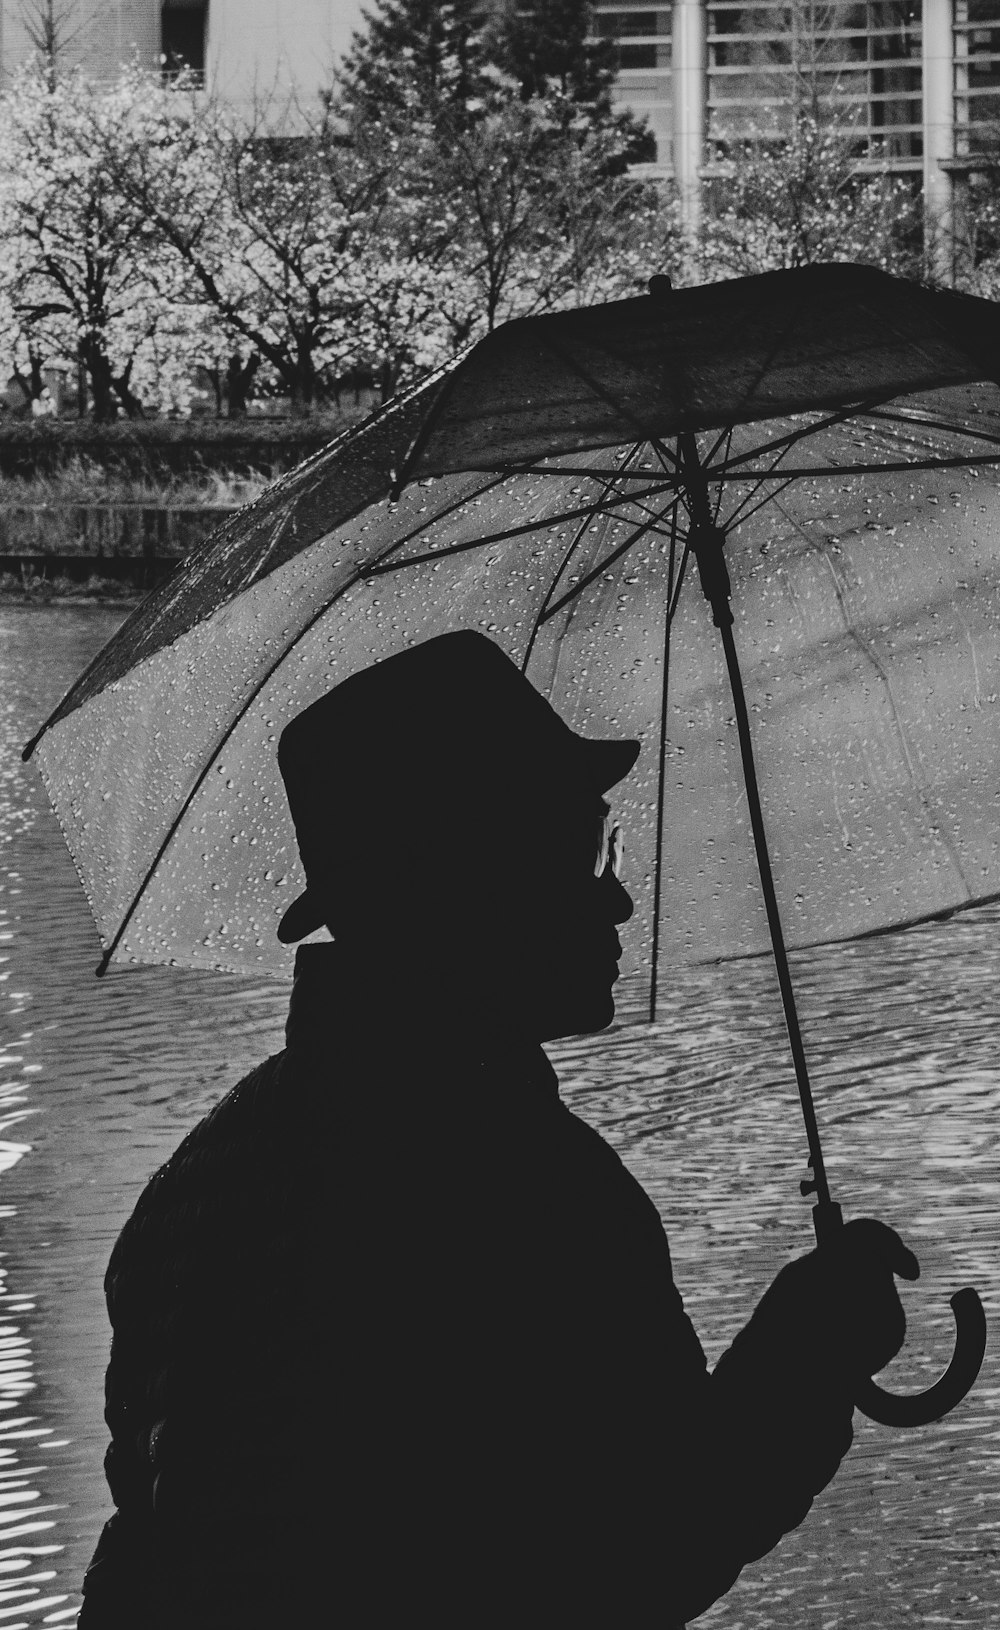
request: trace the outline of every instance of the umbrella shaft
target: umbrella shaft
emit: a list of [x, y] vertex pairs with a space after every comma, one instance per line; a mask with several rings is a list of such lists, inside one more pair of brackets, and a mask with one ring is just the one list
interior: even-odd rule
[[733, 698], [756, 857], [785, 1020], [807, 1136], [813, 1179], [812, 1185], [802, 1185], [805, 1193], [815, 1189], [818, 1209], [832, 1204], [826, 1176], [803, 1042], [775, 890], [757, 783], [748, 716], [731, 621], [719, 623]]
[[682, 464], [691, 506], [692, 522], [690, 544], [698, 566], [703, 590], [712, 608], [714, 622], [720, 629], [732, 693], [755, 850], [784, 1015], [808, 1142], [812, 1180], [801, 1185], [804, 1195], [815, 1191], [814, 1223], [818, 1237], [839, 1223], [839, 1207], [832, 1201], [826, 1175], [814, 1105], [771, 867], [757, 781], [747, 707], [733, 632], [733, 616], [730, 605], [731, 586], [723, 555], [724, 534], [713, 522], [705, 477], [699, 461], [694, 436], [682, 436], [681, 441]]

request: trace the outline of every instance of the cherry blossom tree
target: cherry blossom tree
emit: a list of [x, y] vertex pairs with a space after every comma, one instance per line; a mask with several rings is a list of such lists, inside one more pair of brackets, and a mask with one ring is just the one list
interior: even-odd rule
[[165, 140], [176, 105], [190, 105], [190, 95], [183, 81], [166, 88], [155, 77], [131, 69], [110, 89], [95, 89], [76, 71], [52, 79], [43, 63], [22, 70], [0, 102], [0, 278], [13, 360], [35, 372], [42, 362], [59, 361], [86, 374], [96, 419], [183, 406], [190, 395], [192, 371], [211, 313], [196, 301], [180, 267], [161, 254], [149, 222], [115, 183], [106, 157]]
[[419, 224], [441, 214], [437, 201], [418, 198], [400, 177], [413, 169], [416, 132], [404, 143], [397, 133], [361, 125], [352, 133], [327, 101], [312, 108], [259, 108], [249, 120], [203, 100], [197, 116], [175, 130], [170, 141], [132, 148], [112, 171], [115, 184], [227, 334], [232, 348], [253, 359], [300, 412], [307, 413], [334, 393], [336, 380], [349, 370], [376, 362], [370, 354], [372, 311], [383, 297], [402, 242], [409, 240], [413, 270], [403, 323], [411, 326], [425, 310], [429, 270], [449, 236], [450, 223], [442, 221], [429, 232]]
[[699, 276], [706, 279], [841, 260], [863, 262], [900, 275], [919, 274], [920, 206], [906, 180], [886, 173], [858, 171], [858, 146], [849, 123], [814, 111], [799, 114], [789, 130], [760, 133], [747, 140], [734, 141], [718, 164], [699, 248]]
[[482, 56], [470, 6], [425, 0], [386, 0], [384, 21], [418, 30], [390, 65], [393, 96], [373, 97], [363, 72], [310, 105], [263, 103], [248, 118], [211, 100], [183, 73], [166, 83], [132, 65], [111, 89], [90, 85], [77, 70], [51, 74], [45, 58], [20, 74], [0, 104], [0, 343], [36, 395], [47, 362], [83, 370], [96, 417], [186, 408], [200, 370], [238, 413], [253, 386], [280, 393], [301, 413], [336, 398], [343, 377], [373, 377], [386, 396], [429, 370], [505, 318], [629, 292], [664, 261], [656, 195], [626, 173], [628, 135], [607, 112], [549, 77], [537, 94]]

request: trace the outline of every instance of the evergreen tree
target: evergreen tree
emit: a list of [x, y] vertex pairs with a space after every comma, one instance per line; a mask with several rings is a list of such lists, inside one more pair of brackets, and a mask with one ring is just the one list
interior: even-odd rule
[[534, 0], [530, 7], [507, 0], [491, 32], [491, 47], [498, 63], [518, 80], [523, 100], [542, 95], [555, 85], [568, 99], [610, 114], [616, 63], [615, 47], [610, 40], [592, 38], [592, 9], [586, 0]]
[[50, 88], [54, 88], [59, 75], [68, 69], [71, 50], [82, 31], [83, 24], [79, 14], [79, 0], [21, 0], [20, 20], [37, 59], [42, 65]]
[[522, 100], [555, 95], [569, 108], [586, 111], [591, 126], [616, 130], [620, 152], [618, 167], [656, 157], [655, 141], [644, 121], [625, 111], [614, 113], [613, 96], [617, 65], [617, 51], [613, 41], [595, 36], [593, 9], [588, 0], [533, 0], [529, 7], [516, 0], [506, 0], [487, 36], [487, 48], [494, 61], [517, 81]]
[[374, 9], [364, 12], [365, 29], [354, 33], [351, 47], [337, 73], [338, 92], [361, 119], [390, 123], [418, 112], [425, 117], [463, 120], [482, 90], [480, 33], [473, 21], [473, 0], [377, 0]]
[[507, 0], [486, 17], [480, 0], [375, 0], [337, 75], [339, 96], [352, 107], [355, 117], [399, 126], [416, 116], [428, 118], [446, 133], [466, 129], [513, 97], [525, 102], [544, 100], [562, 108], [566, 120], [616, 132], [619, 153], [614, 162], [621, 171], [632, 161], [655, 158], [655, 142], [644, 121], [612, 108], [617, 54], [613, 42], [592, 38], [592, 9], [587, 0], [533, 0], [529, 6]]

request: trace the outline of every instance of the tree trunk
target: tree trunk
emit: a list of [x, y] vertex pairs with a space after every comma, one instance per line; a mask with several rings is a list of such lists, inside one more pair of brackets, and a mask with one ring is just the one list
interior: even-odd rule
[[144, 407], [140, 399], [133, 394], [130, 387], [130, 382], [132, 367], [131, 362], [122, 373], [113, 380], [114, 389], [128, 417], [132, 419], [144, 419], [146, 415]]
[[98, 344], [91, 340], [81, 344], [81, 354], [89, 381], [93, 404], [93, 418], [96, 423], [111, 423], [117, 416], [117, 407], [114, 377], [110, 361]]
[[313, 349], [309, 341], [300, 336], [296, 345], [294, 374], [290, 381], [291, 409], [294, 417], [310, 417], [316, 405], [318, 381], [315, 370]]
[[230, 357], [227, 367], [226, 382], [227, 416], [231, 419], [246, 417], [251, 388], [261, 362], [260, 354], [254, 351], [245, 365], [239, 354], [235, 353]]
[[217, 367], [206, 367], [203, 372], [211, 387], [215, 401], [215, 419], [220, 419], [226, 416], [226, 399], [221, 372]]
[[41, 357], [31, 349], [29, 355], [29, 366], [27, 378], [14, 364], [13, 377], [25, 395], [29, 403], [34, 401], [40, 397], [44, 386]]

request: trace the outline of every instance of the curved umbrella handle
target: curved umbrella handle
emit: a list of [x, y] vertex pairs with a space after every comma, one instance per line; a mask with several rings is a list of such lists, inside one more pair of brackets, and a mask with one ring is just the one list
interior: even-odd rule
[[956, 1328], [955, 1349], [946, 1371], [929, 1389], [916, 1394], [892, 1394], [870, 1379], [863, 1384], [855, 1399], [858, 1408], [868, 1417], [882, 1424], [905, 1427], [927, 1424], [946, 1415], [965, 1397], [977, 1378], [986, 1348], [987, 1326], [981, 1301], [975, 1288], [965, 1287], [950, 1297]]

